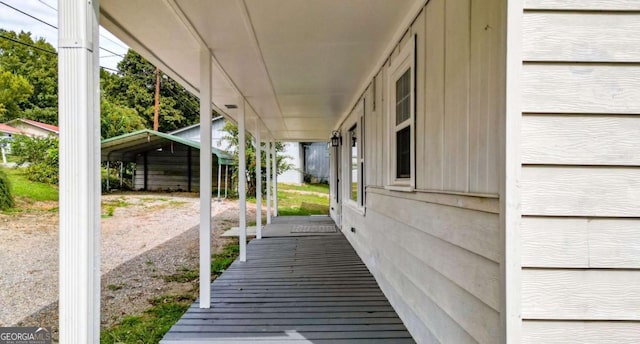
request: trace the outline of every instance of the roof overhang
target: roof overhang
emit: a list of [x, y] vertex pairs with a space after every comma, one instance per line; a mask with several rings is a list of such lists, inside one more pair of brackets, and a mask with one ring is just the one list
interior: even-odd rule
[[344, 119], [403, 34], [426, 0], [162, 0], [101, 0], [101, 24], [192, 92], [199, 94], [199, 54], [202, 49], [208, 49], [212, 55], [212, 100], [216, 110], [236, 123], [237, 111], [224, 106], [246, 101], [247, 128], [253, 136], [256, 131], [252, 121], [256, 119], [262, 128], [261, 137], [269, 137], [282, 141], [327, 141], [332, 130]]
[[[172, 135], [146, 129], [143, 130], [103, 140], [101, 146], [101, 161], [114, 161], [135, 162], [138, 155], [147, 152], [162, 149], [166, 149], [174, 144], [182, 145], [199, 150], [201, 144]], [[234, 159], [230, 154], [212, 147], [212, 154], [216, 156], [222, 165], [230, 165], [234, 164]]]

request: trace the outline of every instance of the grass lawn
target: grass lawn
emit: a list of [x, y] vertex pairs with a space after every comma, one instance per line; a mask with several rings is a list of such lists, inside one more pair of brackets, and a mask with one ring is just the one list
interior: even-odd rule
[[278, 215], [287, 216], [329, 215], [329, 186], [324, 184], [306, 184], [300, 185], [278, 184]]
[[[304, 184], [300, 185], [284, 184], [278, 183], [278, 215], [283, 216], [298, 216], [321, 215], [329, 215], [329, 186], [321, 184]], [[255, 204], [255, 197], [247, 197], [247, 202]], [[262, 205], [266, 205], [264, 199]]]
[[284, 184], [278, 183], [278, 191], [287, 191], [291, 190], [304, 191], [314, 192], [329, 195], [329, 184], [304, 184], [300, 185], [288, 184]]
[[[158, 343], [166, 333], [182, 316], [195, 300], [198, 294], [198, 272], [184, 268], [174, 275], [161, 277], [168, 281], [193, 284], [193, 291], [185, 294], [177, 295], [163, 295], [149, 300], [150, 306], [143, 314], [125, 317], [119, 324], [101, 331], [101, 344], [129, 343]], [[224, 271], [236, 258], [239, 252], [239, 244], [235, 242], [225, 246], [222, 252], [212, 255], [211, 266], [212, 280]]]
[[58, 201], [58, 190], [57, 186], [43, 183], [34, 182], [27, 179], [24, 169], [20, 168], [4, 168], [5, 171], [11, 183], [14, 197], [28, 202], [43, 201]]

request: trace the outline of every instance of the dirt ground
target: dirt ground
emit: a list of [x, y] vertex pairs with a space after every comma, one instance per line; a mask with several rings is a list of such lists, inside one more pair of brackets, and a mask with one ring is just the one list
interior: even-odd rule
[[[102, 325], [106, 326], [117, 322], [126, 315], [139, 313], [150, 306], [147, 300], [156, 296], [185, 292], [184, 288], [190, 288], [189, 284], [165, 281], [162, 276], [172, 275], [183, 269], [198, 270], [198, 241], [199, 201], [195, 195], [183, 193], [162, 194], [137, 192], [107, 195], [103, 196], [103, 215], [101, 231], [102, 309]], [[46, 326], [57, 327], [58, 269], [58, 213], [54, 210], [56, 204], [36, 204], [32, 211], [8, 215], [0, 215], [0, 326], [18, 324], [24, 326]], [[220, 234], [238, 223], [238, 203], [230, 201], [214, 202], [212, 206], [212, 252], [218, 251], [229, 239], [220, 239]], [[248, 206], [248, 219], [255, 217], [255, 207]]]

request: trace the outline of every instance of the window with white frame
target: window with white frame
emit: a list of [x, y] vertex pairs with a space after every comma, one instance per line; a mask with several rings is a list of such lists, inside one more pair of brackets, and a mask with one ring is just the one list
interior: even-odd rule
[[361, 100], [354, 110], [353, 114], [355, 118], [351, 126], [347, 132], [347, 140], [345, 143], [347, 149], [346, 153], [348, 158], [348, 166], [345, 166], [348, 172], [348, 196], [345, 197], [351, 204], [357, 206], [362, 212], [364, 208], [364, 131], [364, 100]]
[[358, 142], [358, 127], [356, 123], [349, 131], [350, 155], [350, 189], [349, 198], [354, 201], [358, 203], [359, 185], [359, 165]]
[[415, 72], [414, 39], [409, 39], [397, 55], [393, 56], [389, 67], [388, 88], [388, 102], [390, 150], [389, 159], [389, 167], [390, 171], [387, 186], [391, 188], [398, 187], [399, 190], [412, 190], [415, 184], [415, 123]]

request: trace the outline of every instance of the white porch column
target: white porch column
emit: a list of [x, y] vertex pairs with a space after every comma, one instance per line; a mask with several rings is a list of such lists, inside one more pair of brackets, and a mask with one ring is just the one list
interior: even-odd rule
[[278, 216], [277, 194], [277, 159], [276, 142], [274, 141], [272, 149], [273, 153], [272, 165], [273, 179], [272, 183], [273, 185], [273, 216]]
[[267, 212], [266, 223], [269, 224], [271, 223], [271, 165], [271, 138], [266, 143], [265, 151], [266, 157], [266, 202]]
[[239, 152], [238, 181], [239, 203], [239, 231], [240, 259], [241, 263], [246, 261], [246, 158], [245, 125], [245, 108], [244, 99], [241, 99], [238, 108], [238, 130]]
[[98, 42], [99, 1], [59, 0], [59, 122], [60, 126], [59, 217], [59, 337], [61, 343], [99, 343], [100, 331], [100, 127], [99, 65]]
[[200, 151], [200, 202], [199, 265], [200, 284], [199, 293], [199, 304], [200, 308], [210, 308], [211, 252], [211, 210], [212, 188], [212, 166], [211, 127], [211, 113], [212, 109], [211, 100], [211, 89], [212, 85], [211, 76], [211, 58], [209, 50], [203, 49], [200, 54], [200, 140], [201, 144]]
[[220, 201], [221, 193], [221, 184], [222, 166], [219, 159], [218, 160], [218, 169], [217, 188], [217, 195], [218, 201]]
[[256, 238], [261, 240], [262, 236], [262, 218], [261, 214], [262, 204], [262, 186], [261, 182], [262, 176], [261, 164], [262, 160], [261, 141], [260, 133], [261, 129], [259, 124], [260, 122], [258, 118], [256, 118], [255, 121], [256, 137], [255, 135], [256, 147], [256, 153], [255, 157], [256, 161]]

